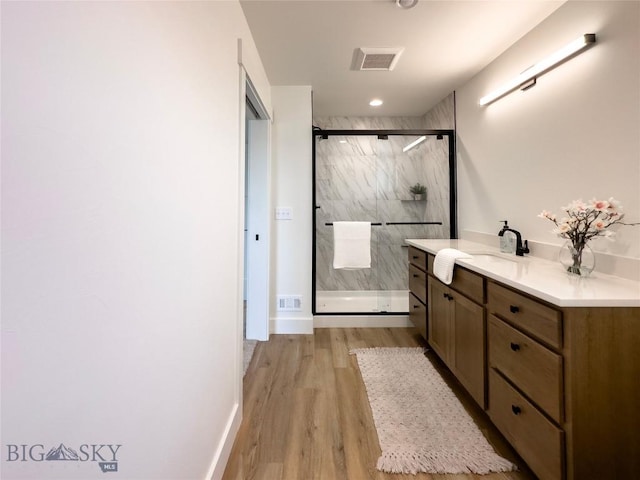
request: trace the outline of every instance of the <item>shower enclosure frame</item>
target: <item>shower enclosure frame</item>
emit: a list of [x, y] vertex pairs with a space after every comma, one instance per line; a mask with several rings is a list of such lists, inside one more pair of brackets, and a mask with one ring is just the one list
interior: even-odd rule
[[434, 136], [439, 139], [448, 138], [449, 190], [449, 204], [450, 238], [457, 239], [457, 199], [455, 131], [450, 129], [411, 129], [399, 130], [383, 129], [379, 130], [371, 129], [342, 130], [338, 129], [323, 129], [314, 126], [312, 134], [312, 183], [313, 187], [312, 198], [312, 227], [313, 231], [312, 242], [312, 314], [326, 316], [363, 316], [406, 315], [410, 312], [317, 312], [316, 301], [316, 231], [317, 225], [316, 212], [318, 208], [316, 194], [316, 136], [326, 140], [330, 136], [376, 136], [380, 139], [385, 139], [391, 136]]

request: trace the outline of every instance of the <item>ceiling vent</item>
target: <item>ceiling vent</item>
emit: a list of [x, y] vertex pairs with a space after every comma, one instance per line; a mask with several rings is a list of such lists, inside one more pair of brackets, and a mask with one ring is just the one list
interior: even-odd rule
[[396, 48], [358, 48], [356, 51], [355, 70], [370, 71], [389, 71], [393, 70], [404, 48], [400, 47]]

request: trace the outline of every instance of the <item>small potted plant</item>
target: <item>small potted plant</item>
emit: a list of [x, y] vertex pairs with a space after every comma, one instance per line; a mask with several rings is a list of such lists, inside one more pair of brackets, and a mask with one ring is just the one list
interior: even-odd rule
[[413, 196], [414, 200], [421, 200], [425, 199], [426, 193], [426, 187], [418, 182], [414, 185], [409, 188], [410, 192]]

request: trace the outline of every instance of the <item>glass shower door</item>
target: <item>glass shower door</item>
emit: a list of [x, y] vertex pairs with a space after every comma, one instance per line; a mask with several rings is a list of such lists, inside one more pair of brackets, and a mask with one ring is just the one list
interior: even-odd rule
[[[447, 138], [427, 137], [414, 147], [404, 151], [405, 147], [419, 137], [399, 133], [386, 135], [342, 135], [316, 136], [315, 175], [316, 222], [315, 243], [315, 313], [356, 313], [377, 314], [406, 313], [408, 309], [407, 247], [404, 243], [406, 238], [449, 238], [449, 155]], [[337, 221], [371, 221], [371, 268], [349, 270], [333, 268], [333, 224]], [[415, 197], [409, 189], [417, 183], [426, 186], [427, 192], [423, 197]]]
[[376, 149], [377, 136], [341, 136], [335, 135], [324, 139], [316, 137], [316, 300], [316, 310], [323, 313], [358, 312], [374, 313], [378, 311], [376, 286], [377, 240], [379, 226], [371, 225], [371, 268], [352, 270], [333, 268], [334, 243], [333, 223], [339, 221], [366, 221], [374, 224], [379, 222], [379, 217], [376, 199]]

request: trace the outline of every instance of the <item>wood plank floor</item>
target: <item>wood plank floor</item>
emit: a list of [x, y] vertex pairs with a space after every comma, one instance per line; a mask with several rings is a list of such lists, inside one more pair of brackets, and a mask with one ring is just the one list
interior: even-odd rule
[[[370, 408], [355, 356], [348, 353], [351, 348], [378, 347], [413, 347], [426, 345], [416, 330], [411, 328], [370, 328], [366, 329], [316, 329], [314, 335], [272, 335], [270, 342], [259, 342], [244, 380], [244, 405], [243, 420], [222, 480], [370, 480], [479, 480], [530, 480], [534, 478], [488, 421], [485, 415], [439, 363], [434, 362], [498, 453], [519, 465], [522, 471], [484, 475], [402, 475], [379, 472], [375, 467], [380, 450]], [[429, 351], [429, 359], [437, 358]]]

